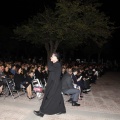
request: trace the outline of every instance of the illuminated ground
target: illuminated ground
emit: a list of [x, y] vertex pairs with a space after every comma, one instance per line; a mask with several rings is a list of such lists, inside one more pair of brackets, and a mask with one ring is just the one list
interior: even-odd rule
[[89, 94], [84, 94], [84, 96], [82, 100], [78, 100], [81, 105], [80, 107], [75, 107], [71, 106], [71, 104], [67, 102], [66, 101], [69, 97], [65, 95], [63, 96], [65, 101], [65, 107], [66, 105], [67, 112], [66, 114], [58, 115], [46, 115], [42, 118], [38, 117], [33, 114], [33, 110], [38, 110], [41, 102], [42, 101], [35, 98], [31, 100], [30, 100], [25, 96], [27, 95], [21, 95], [23, 96], [16, 98], [14, 101], [13, 98], [11, 96], [7, 97], [4, 100], [4, 96], [2, 97], [0, 97], [0, 120], [44, 120], [120, 120], [120, 73], [113, 72], [109, 72], [97, 80], [97, 84], [93, 84], [91, 88], [91, 92], [87, 93]]

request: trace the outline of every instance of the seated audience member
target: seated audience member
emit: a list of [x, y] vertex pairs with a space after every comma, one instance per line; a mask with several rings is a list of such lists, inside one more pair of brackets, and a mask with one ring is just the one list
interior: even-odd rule
[[90, 77], [88, 71], [88, 67], [85, 67], [83, 72], [82, 73], [82, 78], [84, 82], [84, 83], [83, 93], [87, 93], [86, 94], [90, 91], [91, 91], [90, 86]]
[[93, 71], [91, 78], [91, 83], [97, 84], [96, 83], [98, 77], [98, 73], [97, 69], [94, 68]]
[[10, 70], [8, 66], [5, 66], [4, 69], [4, 73], [6, 76], [6, 78], [11, 78], [12, 80], [14, 76], [10, 71]]
[[61, 78], [61, 80], [63, 76], [66, 72], [66, 68], [64, 67], [62, 67]]
[[24, 76], [21, 72], [22, 72], [21, 66], [16, 66], [16, 72], [14, 76], [15, 87], [18, 91], [19, 90], [21, 89], [21, 85], [23, 85], [26, 89], [27, 93], [27, 97], [30, 99], [34, 98], [33, 97], [32, 95], [31, 82], [30, 84], [27, 80], [26, 82]]
[[16, 72], [16, 65], [14, 63], [11, 67], [10, 71], [14, 76]]
[[75, 68], [73, 68], [72, 71], [72, 75], [71, 75], [74, 85], [75, 89], [78, 85], [79, 87], [78, 81], [81, 79], [76, 77], [78, 76], [76, 76], [78, 72], [79, 71]]
[[74, 88], [76, 88], [80, 90], [81, 92], [79, 96], [79, 100], [80, 99], [83, 97], [82, 94], [82, 81], [81, 80], [82, 76], [79, 76], [77, 79], [78, 69], [77, 68], [73, 68], [72, 70], [73, 74], [72, 72], [72, 77], [74, 85]]
[[26, 64], [22, 64], [21, 66], [24, 77], [26, 77], [28, 70], [28, 65]]
[[2, 82], [0, 78], [0, 95], [4, 94], [3, 93], [3, 80]]
[[83, 73], [84, 70], [81, 68], [80, 69], [79, 67], [78, 72], [76, 76], [77, 78], [81, 78], [80, 79], [78, 82], [79, 87], [80, 85], [81, 91], [80, 97], [82, 98], [84, 96], [82, 94], [85, 87], [84, 86]]
[[65, 94], [69, 94], [70, 95], [70, 99], [67, 101], [70, 102], [72, 103], [72, 106], [79, 106], [81, 105], [77, 103], [79, 98], [80, 92], [80, 90], [79, 90], [75, 88], [74, 89], [73, 81], [71, 77], [72, 73], [72, 69], [70, 68], [68, 69], [67, 70], [66, 74], [64, 74], [64, 76], [62, 78], [62, 92]]
[[46, 83], [47, 83], [48, 77], [48, 66], [46, 64], [43, 74], [45, 82]]
[[39, 79], [39, 81], [41, 81], [43, 85], [45, 85], [44, 78], [41, 66], [37, 66], [37, 69], [35, 71], [35, 78]]
[[[7, 88], [7, 83], [9, 83], [9, 87], [12, 91], [13, 85], [13, 83], [12, 83], [14, 75], [11, 73], [9, 68], [8, 65], [5, 65], [4, 67], [4, 71], [3, 72], [5, 76], [3, 79], [4, 86], [3, 84], [4, 89], [6, 86]], [[10, 81], [11, 81], [11, 82], [10, 83]], [[10, 95], [10, 92], [9, 93]]]
[[26, 81], [30, 84], [31, 84], [31, 89], [33, 89], [32, 84], [33, 79], [34, 81], [34, 72], [31, 68], [27, 73], [25, 80]]
[[0, 64], [0, 95], [4, 94], [3, 93], [3, 87], [4, 83], [3, 80], [5, 77], [5, 73], [4, 75], [3, 70], [2, 66], [4, 65]]

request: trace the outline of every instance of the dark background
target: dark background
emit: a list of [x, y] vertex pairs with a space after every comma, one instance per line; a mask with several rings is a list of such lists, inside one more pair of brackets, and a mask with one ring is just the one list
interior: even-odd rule
[[[24, 54], [29, 56], [25, 56], [27, 57], [34, 56], [38, 56], [40, 57], [46, 55], [44, 47], [41, 47], [41, 51], [40, 49], [35, 47], [35, 46], [25, 42], [19, 42], [14, 40], [9, 36], [12, 36], [13, 32], [12, 30], [18, 25], [27, 20], [38, 12], [40, 12], [44, 10], [44, 5], [47, 6], [53, 7], [54, 5], [54, 1], [56, 0], [36, 0], [32, 1], [28, 0], [16, 0], [8, 1], [4, 0], [4, 1], [1, 0], [0, 5], [0, 57], [11, 55], [10, 56], [21, 56]], [[113, 34], [113, 36], [111, 40], [109, 41], [108, 46], [106, 49], [109, 53], [108, 58], [113, 60], [117, 59], [118, 61], [120, 57], [119, 50], [120, 52], [119, 42], [118, 44], [120, 37], [120, 24], [119, 11], [120, 9], [118, 1], [112, 1], [114, 0], [109, 1], [105, 0], [101, 0], [99, 1], [103, 3], [102, 11], [104, 11], [107, 16], [110, 16], [110, 20], [115, 23], [115, 25], [117, 28]], [[10, 49], [9, 53], [8, 50], [8, 49]]]

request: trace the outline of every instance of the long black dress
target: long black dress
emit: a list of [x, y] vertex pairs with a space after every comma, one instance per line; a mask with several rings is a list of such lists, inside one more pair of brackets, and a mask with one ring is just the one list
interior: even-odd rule
[[48, 62], [48, 66], [49, 74], [47, 84], [45, 91], [44, 96], [42, 103], [40, 107], [40, 111], [45, 114], [49, 114], [50, 115], [58, 113], [65, 113], [66, 111], [66, 109], [64, 103], [63, 97], [61, 93], [62, 84], [60, 79], [61, 73], [61, 64], [59, 62], [53, 63], [50, 61]]

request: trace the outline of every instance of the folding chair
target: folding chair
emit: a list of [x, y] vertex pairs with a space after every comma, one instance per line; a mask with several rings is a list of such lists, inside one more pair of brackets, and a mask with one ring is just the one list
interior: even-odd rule
[[39, 98], [43, 95], [44, 88], [41, 81], [38, 80], [40, 79], [34, 79], [32, 82], [33, 90], [35, 93], [38, 99]]
[[[19, 91], [15, 89], [15, 84], [13, 79], [7, 78], [6, 78], [5, 82], [6, 80], [6, 85], [4, 87], [4, 93], [6, 98], [7, 96], [11, 95], [13, 99], [14, 99], [20, 96], [19, 92], [17, 92]], [[17, 96], [14, 95], [17, 94]]]

